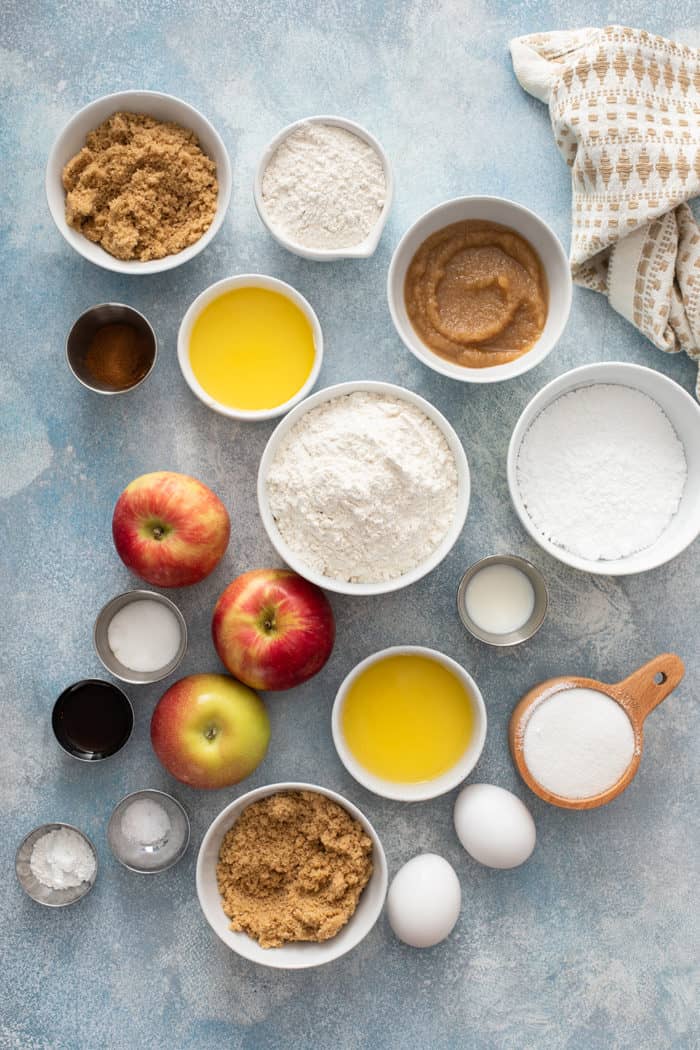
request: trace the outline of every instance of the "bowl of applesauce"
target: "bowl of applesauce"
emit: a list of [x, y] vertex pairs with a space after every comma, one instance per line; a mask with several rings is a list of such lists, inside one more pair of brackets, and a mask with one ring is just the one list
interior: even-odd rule
[[568, 320], [572, 294], [571, 274], [565, 251], [551, 228], [531, 210], [504, 198], [479, 196], [452, 199], [428, 211], [407, 230], [394, 252], [389, 269], [387, 291], [392, 320], [405, 346], [419, 359], [435, 371], [463, 382], [484, 383], [498, 382], [525, 373], [545, 359], [557, 343]]

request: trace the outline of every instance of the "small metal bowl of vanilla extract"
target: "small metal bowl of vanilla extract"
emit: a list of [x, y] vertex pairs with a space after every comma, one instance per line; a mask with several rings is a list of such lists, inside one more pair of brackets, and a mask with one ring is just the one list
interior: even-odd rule
[[154, 367], [157, 356], [157, 340], [153, 328], [143, 315], [128, 305], [117, 303], [106, 303], [91, 307], [76, 320], [69, 333], [66, 345], [67, 362], [75, 378], [86, 388], [97, 393], [111, 395], [131, 391], [143, 383]]
[[56, 701], [52, 713], [52, 726], [57, 742], [68, 755], [81, 761], [90, 762], [100, 761], [113, 756], [125, 746], [131, 735], [134, 724], [134, 713], [130, 700], [122, 690], [112, 683], [96, 679], [86, 679], [72, 684], [63, 691]]

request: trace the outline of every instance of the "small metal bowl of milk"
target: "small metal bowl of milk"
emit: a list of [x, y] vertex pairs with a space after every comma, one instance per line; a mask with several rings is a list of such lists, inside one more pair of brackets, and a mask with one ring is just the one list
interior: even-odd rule
[[528, 640], [538, 631], [545, 619], [548, 603], [548, 593], [545, 581], [539, 570], [526, 559], [513, 555], [495, 555], [482, 559], [471, 566], [461, 579], [457, 596], [458, 613], [465, 627], [477, 639], [491, 645], [505, 647], [516, 645]]
[[96, 620], [93, 632], [95, 650], [104, 667], [119, 680], [133, 684], [148, 684], [160, 681], [172, 673], [180, 663], [187, 649], [187, 627], [182, 613], [170, 599], [156, 592], [137, 588], [119, 595], [109, 601], [101, 610]]

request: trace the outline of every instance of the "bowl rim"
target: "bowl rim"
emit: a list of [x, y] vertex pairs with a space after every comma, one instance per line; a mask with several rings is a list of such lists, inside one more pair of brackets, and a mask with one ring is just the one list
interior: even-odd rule
[[[418, 645], [396, 645], [374, 652], [355, 665], [344, 678], [337, 690], [331, 713], [331, 723], [333, 742], [339, 758], [346, 770], [359, 784], [380, 797], [399, 802], [420, 802], [430, 800], [450, 792], [469, 776], [480, 760], [485, 744], [488, 725], [488, 716], [482, 693], [471, 674], [454, 659], [446, 654], [432, 648]], [[399, 655], [419, 655], [437, 662], [452, 672], [461, 682], [470, 696], [478, 719], [477, 731], [466, 752], [447, 772], [431, 780], [409, 783], [388, 781], [368, 771], [355, 759], [345, 741], [341, 723], [342, 710], [348, 691], [357, 678], [369, 667], [385, 659]]]
[[[700, 515], [695, 534], [678, 548], [665, 551], [642, 567], [627, 565], [629, 559], [646, 552], [641, 551], [622, 559], [593, 561], [579, 556], [553, 543], [540, 533], [528, 515], [521, 497], [517, 477], [517, 460], [523, 439], [535, 419], [551, 404], [566, 394], [589, 386], [613, 384], [636, 390], [653, 400], [653, 396], [637, 386], [633, 378], [640, 373], [653, 377], [655, 382], [671, 391], [671, 396], [689, 403], [696, 412], [700, 424], [700, 406], [685, 389], [668, 376], [650, 367], [623, 361], [604, 361], [585, 364], [566, 371], [548, 382], [535, 393], [522, 410], [513, 429], [507, 451], [507, 480], [512, 504], [523, 527], [540, 548], [561, 563], [577, 570], [600, 576], [617, 576], [636, 575], [663, 566], [683, 552], [700, 534]], [[611, 371], [621, 369], [629, 375], [629, 381], [623, 382], [610, 376]], [[658, 402], [682, 445], [684, 443], [676, 430], [673, 419]], [[652, 551], [661, 538], [645, 550]]]
[[[470, 471], [467, 456], [458, 434], [443, 414], [429, 401], [413, 391], [389, 382], [373, 380], [352, 380], [322, 388], [302, 401], [281, 420], [270, 436], [260, 458], [257, 479], [257, 497], [259, 513], [269, 540], [277, 553], [291, 569], [318, 586], [336, 593], [361, 596], [391, 593], [414, 583], [435, 569], [453, 548], [462, 532], [468, 513], [471, 491]], [[325, 576], [304, 564], [279, 533], [270, 508], [265, 485], [267, 472], [282, 439], [304, 414], [325, 402], [356, 392], [385, 394], [406, 401], [422, 410], [441, 431], [454, 457], [458, 476], [457, 504], [452, 525], [439, 545], [426, 560], [403, 575], [384, 581], [365, 583], [354, 583]]]
[[[44, 186], [48, 208], [57, 229], [68, 245], [89, 262], [106, 270], [127, 275], [138, 276], [165, 272], [190, 261], [210, 243], [221, 228], [229, 206], [232, 189], [232, 172], [230, 158], [223, 140], [214, 126], [202, 112], [179, 97], [169, 93], [145, 89], [133, 88], [110, 93], [92, 99], [73, 114], [56, 135], [50, 148], [45, 169]], [[192, 116], [203, 123], [220, 152], [220, 161], [216, 160], [218, 188], [217, 206], [211, 224], [198, 240], [177, 253], [155, 260], [120, 260], [86, 239], [77, 231], [72, 231], [66, 222], [64, 211], [54, 207], [52, 197], [56, 177], [61, 181], [57, 158], [66, 136], [88, 118], [96, 108], [108, 102], [115, 105], [115, 113], [119, 108], [119, 101], [128, 99], [129, 107], [156, 100], [169, 104], [181, 110], [183, 117]], [[87, 250], [87, 244], [102, 251], [98, 257], [93, 257]], [[174, 115], [171, 119], [185, 127], [181, 120]], [[207, 156], [213, 157], [202, 147]]]
[[[202, 403], [214, 411], [229, 418], [245, 422], [257, 422], [281, 417], [310, 394], [317, 381], [323, 361], [324, 347], [322, 329], [316, 312], [303, 294], [285, 281], [269, 275], [257, 273], [244, 273], [223, 278], [208, 286], [200, 292], [187, 309], [179, 326], [177, 340], [177, 356], [180, 369], [189, 388]], [[257, 287], [276, 292], [286, 297], [300, 309], [311, 325], [314, 347], [314, 360], [311, 371], [302, 386], [292, 397], [282, 404], [269, 409], [249, 410], [235, 408], [219, 402], [201, 386], [193, 372], [189, 358], [189, 342], [195, 321], [206, 306], [225, 293], [242, 287]]]
[[[568, 258], [561, 242], [549, 224], [533, 210], [512, 199], [495, 195], [466, 195], [445, 200], [424, 212], [407, 228], [393, 251], [387, 273], [386, 289], [389, 310], [395, 330], [404, 345], [416, 358], [435, 372], [460, 382], [480, 384], [503, 382], [524, 374], [546, 359], [559, 342], [568, 322], [572, 305], [573, 287]], [[427, 223], [449, 207], [478, 205], [502, 205], [525, 215], [539, 226], [550, 241], [565, 285], [559, 300], [562, 306], [562, 320], [555, 332], [543, 344], [541, 335], [531, 350], [511, 362], [482, 368], [471, 368], [451, 363], [430, 350], [413, 330], [405, 327], [399, 317], [395, 288], [399, 263], [407, 242], [422, 224]], [[514, 226], [505, 220], [501, 225]]]
[[[301, 970], [325, 965], [346, 954], [358, 945], [373, 929], [383, 909], [388, 887], [388, 866], [384, 849], [379, 836], [371, 822], [359, 807], [334, 790], [307, 782], [283, 781], [262, 785], [246, 792], [226, 805], [211, 821], [202, 839], [197, 857], [195, 872], [196, 889], [200, 908], [208, 924], [226, 947], [248, 961], [274, 969]], [[241, 812], [259, 799], [278, 793], [305, 790], [323, 795], [342, 807], [361, 824], [372, 841], [373, 849], [373, 872], [371, 879], [377, 875], [379, 886], [378, 899], [366, 930], [359, 938], [339, 951], [332, 951], [335, 938], [311, 945], [326, 956], [308, 961], [285, 962], [273, 954], [284, 949], [267, 949], [265, 959], [254, 958], [242, 952], [223, 938], [210, 919], [208, 906], [204, 901], [205, 855], [212, 840], [219, 834], [219, 830], [233, 811]], [[234, 825], [235, 820], [231, 820], [221, 837]], [[346, 925], [351, 926], [356, 915], [356, 911]], [[253, 938], [245, 938], [255, 944]]]
[[[102, 607], [95, 618], [92, 634], [93, 645], [96, 653], [105, 670], [120, 681], [135, 685], [148, 685], [161, 681], [175, 671], [186, 654], [188, 642], [187, 625], [183, 614], [176, 604], [167, 596], [153, 590], [141, 588], [134, 588], [120, 593], [108, 600]], [[98, 628], [108, 616], [110, 623], [113, 616], [127, 605], [139, 600], [153, 600], [167, 607], [176, 617], [180, 630], [180, 645], [175, 658], [157, 672], [137, 672], [129, 669], [114, 657], [115, 666], [111, 666], [104, 657], [102, 648], [98, 643]], [[121, 671], [116, 669], [116, 665], [125, 670], [134, 677], [126, 677]], [[119, 604], [109, 617], [110, 612], [115, 603]], [[144, 674], [150, 676], [144, 678]]]
[[[52, 821], [38, 825], [23, 836], [15, 852], [15, 874], [22, 889], [31, 900], [45, 907], [56, 908], [66, 907], [79, 902], [92, 890], [97, 878], [99, 863], [99, 858], [97, 850], [91, 838], [81, 829], [69, 823], [58, 821]], [[40, 832], [47, 833], [64, 828], [75, 832], [87, 843], [92, 852], [95, 863], [95, 867], [92, 877], [73, 889], [78, 890], [84, 887], [80, 893], [71, 900], [60, 901], [51, 901], [43, 900], [33, 895], [25, 884], [19, 870], [20, 854], [30, 838]]]
[[[158, 355], [159, 347], [156, 332], [147, 317], [140, 311], [128, 304], [115, 301], [107, 301], [90, 306], [82, 311], [71, 326], [65, 341], [65, 356], [69, 369], [76, 380], [85, 388], [100, 395], [109, 396], [127, 394], [135, 390], [145, 382], [154, 370]], [[135, 315], [143, 322], [150, 333], [153, 345], [153, 355], [151, 363], [146, 373], [133, 385], [120, 389], [109, 390], [94, 386], [88, 382], [77, 373], [71, 360], [70, 347], [71, 338], [78, 324], [86, 317], [96, 311], [106, 308], [124, 310], [130, 315]]]
[[[262, 223], [273, 238], [283, 247], [295, 255], [309, 260], [322, 262], [343, 259], [360, 259], [370, 257], [376, 250], [387, 220], [393, 202], [394, 180], [392, 168], [388, 157], [381, 143], [365, 127], [350, 119], [341, 116], [318, 114], [296, 120], [282, 128], [265, 146], [257, 163], [253, 183], [253, 197], [256, 210]], [[268, 220], [262, 195], [262, 186], [264, 173], [274, 153], [283, 141], [300, 127], [310, 124], [325, 124], [339, 127], [356, 135], [372, 147], [381, 159], [385, 177], [385, 198], [383, 207], [374, 227], [362, 242], [349, 248], [335, 249], [314, 249], [303, 246], [288, 237]]]
[[[151, 788], [143, 788], [130, 792], [118, 800], [111, 812], [105, 831], [106, 838], [112, 854], [121, 865], [130, 871], [137, 874], [155, 875], [167, 871], [181, 860], [187, 851], [191, 837], [191, 823], [187, 812], [184, 806], [177, 798], [161, 789]], [[118, 812], [130, 798], [158, 795], [166, 798], [178, 808], [184, 817], [186, 834], [180, 849], [167, 864], [161, 867], [149, 869], [135, 867], [124, 860], [115, 850], [109, 838], [109, 829]]]

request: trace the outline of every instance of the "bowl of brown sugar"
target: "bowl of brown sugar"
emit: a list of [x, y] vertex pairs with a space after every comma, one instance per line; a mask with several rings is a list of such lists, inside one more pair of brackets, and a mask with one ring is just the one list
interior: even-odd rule
[[197, 860], [196, 879], [200, 907], [213, 930], [228, 947], [246, 959], [272, 968], [299, 969], [318, 966], [343, 956], [367, 936], [381, 914], [387, 890], [388, 876], [386, 857], [376, 832], [365, 816], [345, 798], [328, 789], [305, 783], [276, 783], [250, 791], [227, 806], [214, 821], [204, 836]]
[[150, 274], [171, 269], [193, 258], [213, 239], [224, 219], [230, 198], [232, 180], [230, 162], [224, 143], [210, 122], [198, 111], [175, 96], [149, 91], [125, 91], [102, 97], [84, 107], [63, 127], [50, 152], [46, 173], [46, 196], [53, 220], [65, 240], [83, 257], [105, 269], [128, 274]]

